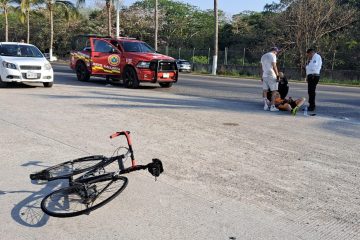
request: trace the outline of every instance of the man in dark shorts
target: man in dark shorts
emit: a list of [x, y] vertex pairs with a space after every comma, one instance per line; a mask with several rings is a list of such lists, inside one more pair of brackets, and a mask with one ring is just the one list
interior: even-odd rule
[[304, 98], [299, 98], [295, 100], [290, 97], [288, 99], [284, 98], [284, 99], [281, 98], [279, 93], [276, 93], [275, 96], [275, 105], [279, 110], [283, 111], [287, 111], [291, 112], [292, 115], [296, 115], [299, 109], [304, 103], [306, 99]]

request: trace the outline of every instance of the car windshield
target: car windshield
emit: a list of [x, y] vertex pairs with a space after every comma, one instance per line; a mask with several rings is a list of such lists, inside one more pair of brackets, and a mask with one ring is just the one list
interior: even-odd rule
[[29, 57], [42, 58], [43, 56], [41, 52], [36, 47], [29, 45], [8, 44], [1, 44], [0, 47], [0, 56], [4, 56], [21, 57]]
[[128, 41], [130, 42], [121, 42], [121, 44], [125, 52], [138, 52], [153, 53], [156, 51], [149, 46], [149, 45], [144, 42], [132, 42]]
[[186, 65], [191, 63], [187, 61], [186, 61], [178, 61], [179, 64], [185, 64]]

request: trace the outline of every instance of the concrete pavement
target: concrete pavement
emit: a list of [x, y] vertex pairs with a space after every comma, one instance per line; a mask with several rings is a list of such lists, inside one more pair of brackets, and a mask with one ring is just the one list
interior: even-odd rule
[[[75, 85], [59, 83], [50, 89], [40, 87], [0, 89], [0, 156], [2, 163], [0, 189], [0, 239], [7, 239], [222, 239], [359, 239], [360, 188], [359, 184], [360, 156], [358, 150], [360, 143], [360, 125], [324, 117], [314, 118], [299, 115], [294, 118], [285, 113], [272, 113], [254, 109], [245, 102], [241, 103], [191, 96], [179, 95], [142, 89], [134, 90], [89, 84]], [[88, 215], [72, 218], [59, 219], [45, 216], [38, 206], [43, 196], [66, 183], [57, 182], [40, 185], [33, 185], [28, 178], [30, 173], [60, 162], [91, 154], [111, 155], [120, 140], [109, 141], [108, 136], [117, 130], [131, 130], [135, 153], [138, 163], [146, 163], [156, 156], [164, 162], [165, 173], [156, 181], [146, 172], [129, 174], [129, 184], [125, 191], [108, 204]]]

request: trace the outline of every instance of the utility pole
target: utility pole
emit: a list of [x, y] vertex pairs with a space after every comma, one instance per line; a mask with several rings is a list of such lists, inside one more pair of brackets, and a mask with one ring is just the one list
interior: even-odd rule
[[216, 75], [217, 71], [217, 67], [218, 53], [218, 4], [217, 0], [214, 0], [214, 9], [215, 27], [214, 45], [213, 66], [212, 67], [212, 75]]
[[158, 51], [158, 45], [157, 47], [158, 41], [158, 0], [155, 0], [155, 34], [154, 45], [155, 51]]

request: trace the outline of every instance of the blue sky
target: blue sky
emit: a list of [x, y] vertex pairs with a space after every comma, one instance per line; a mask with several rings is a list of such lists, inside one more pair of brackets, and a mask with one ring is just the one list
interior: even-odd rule
[[[246, 10], [253, 11], [262, 11], [264, 6], [268, 3], [277, 2], [278, 4], [279, 0], [218, 0], [218, 8], [224, 11], [229, 14], [236, 14]], [[176, 0], [196, 6], [203, 10], [208, 9], [213, 9], [214, 0]], [[137, 1], [135, 0], [123, 0], [124, 6], [128, 6]]]

